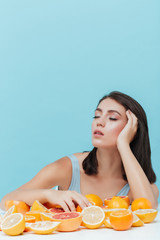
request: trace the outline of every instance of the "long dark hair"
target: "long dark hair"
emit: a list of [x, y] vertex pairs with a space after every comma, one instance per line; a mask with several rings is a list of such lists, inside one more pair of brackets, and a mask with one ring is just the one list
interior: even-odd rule
[[[122, 105], [123, 105], [126, 110], [130, 110], [135, 114], [138, 119], [138, 129], [133, 141], [130, 144], [131, 149], [134, 155], [138, 161], [146, 175], [150, 183], [154, 183], [156, 180], [156, 176], [153, 170], [151, 162], [151, 153], [149, 137], [147, 120], [145, 112], [139, 103], [135, 100], [129, 96], [123, 93], [116, 91], [114, 91], [106, 95], [102, 98], [100, 100], [97, 106], [106, 98], [110, 98], [116, 101]], [[98, 172], [98, 162], [96, 157], [96, 153], [97, 149], [95, 146], [90, 153], [88, 155], [83, 161], [82, 165], [84, 170], [87, 175], [96, 175]], [[124, 170], [123, 163], [122, 166], [123, 179], [127, 181], [127, 178]]]

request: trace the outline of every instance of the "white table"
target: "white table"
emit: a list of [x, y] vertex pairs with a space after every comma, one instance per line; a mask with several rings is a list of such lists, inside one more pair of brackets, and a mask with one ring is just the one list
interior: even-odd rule
[[21, 235], [13, 237], [12, 237], [5, 235], [1, 230], [0, 235], [0, 239], [5, 240], [13, 239], [16, 240], [20, 240], [24, 239], [28, 240], [32, 239], [39, 240], [67, 240], [65, 239], [72, 240], [117, 240], [126, 240], [124, 239], [131, 240], [159, 240], [160, 238], [160, 204], [158, 210], [159, 210], [158, 214], [154, 222], [147, 224], [141, 227], [133, 227], [130, 229], [126, 231], [116, 231], [112, 229], [105, 228], [101, 228], [93, 230], [87, 229], [82, 227], [78, 230], [74, 232], [56, 232], [52, 234], [48, 235], [39, 235], [31, 233], [25, 233]]

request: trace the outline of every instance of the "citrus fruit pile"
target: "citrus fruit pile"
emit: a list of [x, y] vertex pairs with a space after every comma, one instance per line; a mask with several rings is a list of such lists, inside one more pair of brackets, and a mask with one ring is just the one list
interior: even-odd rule
[[88, 194], [86, 196], [92, 205], [83, 209], [83, 211], [78, 205], [76, 211], [72, 212], [66, 212], [58, 205], [53, 208], [48, 208], [42, 204], [36, 199], [30, 208], [26, 203], [20, 201], [16, 201], [10, 200], [5, 203], [6, 208], [6, 212], [2, 217], [0, 214], [0, 228], [5, 234], [13, 236], [19, 235], [23, 233], [28, 231], [32, 232], [36, 234], [50, 234], [55, 231], [64, 232], [69, 232], [74, 231], [78, 229], [83, 225], [83, 228], [96, 229], [100, 227], [108, 228], [120, 231], [128, 230], [132, 227], [137, 227], [144, 226], [145, 223], [149, 223], [153, 221], [156, 217], [157, 213], [157, 209], [152, 209], [152, 205], [148, 199], [144, 198], [135, 199], [131, 205], [131, 209], [129, 208], [130, 202], [128, 196], [122, 196], [110, 198], [104, 200], [104, 206], [102, 199], [98, 196], [94, 194]]

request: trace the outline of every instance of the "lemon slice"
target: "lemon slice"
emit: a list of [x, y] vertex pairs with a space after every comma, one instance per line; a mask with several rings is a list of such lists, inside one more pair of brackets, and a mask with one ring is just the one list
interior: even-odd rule
[[134, 213], [133, 214], [133, 220], [132, 227], [137, 227], [144, 226], [144, 222]]
[[57, 229], [60, 224], [60, 222], [44, 221], [39, 221], [41, 222], [31, 223], [29, 227], [34, 233], [39, 234], [50, 234]]
[[8, 216], [15, 213], [18, 213], [17, 208], [14, 204], [12, 207], [10, 207], [4, 215], [3, 218], [4, 219]]
[[158, 212], [156, 209], [139, 209], [133, 212], [134, 213], [145, 223], [149, 223], [153, 221], [156, 217]]
[[51, 213], [46, 213], [42, 212], [41, 214], [40, 212], [41, 220], [44, 221], [52, 221], [53, 217], [52, 219], [53, 215], [56, 215]]
[[82, 214], [82, 219], [83, 225], [87, 227], [88, 228], [94, 229], [100, 227], [102, 225], [105, 218], [105, 214], [102, 208], [98, 206], [89, 206], [91, 207], [87, 207], [83, 209]]
[[10, 216], [5, 217], [5, 218], [2, 222], [1, 227], [2, 231], [8, 235], [15, 236], [20, 234], [23, 233], [23, 232], [25, 228], [25, 222], [23, 214], [19, 213], [15, 213], [13, 214], [8, 215]]

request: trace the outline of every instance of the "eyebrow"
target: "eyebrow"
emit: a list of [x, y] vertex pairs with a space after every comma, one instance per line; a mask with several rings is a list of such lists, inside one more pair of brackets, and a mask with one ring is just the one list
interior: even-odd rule
[[[109, 110], [106, 112], [110, 113], [115, 112], [119, 114], [121, 117], [121, 115], [118, 111], [114, 110]], [[94, 111], [97, 111], [102, 112], [102, 109], [100, 108], [98, 108]]]

